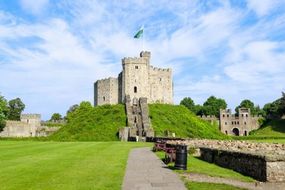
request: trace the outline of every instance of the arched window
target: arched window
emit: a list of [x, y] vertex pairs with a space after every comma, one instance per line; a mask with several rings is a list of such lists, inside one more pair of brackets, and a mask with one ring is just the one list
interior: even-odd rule
[[106, 96], [103, 96], [103, 100], [104, 102], [106, 98], [104, 97]]
[[227, 130], [226, 129], [225, 134], [228, 134]]
[[134, 93], [137, 93], [137, 87], [135, 85], [134, 89]]
[[244, 136], [247, 136], [247, 131], [245, 130], [244, 132]]

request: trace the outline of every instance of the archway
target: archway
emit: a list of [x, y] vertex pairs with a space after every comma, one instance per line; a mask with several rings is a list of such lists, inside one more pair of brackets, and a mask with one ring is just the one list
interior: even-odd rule
[[245, 130], [244, 132], [244, 136], [247, 136], [247, 131]]
[[235, 136], [239, 136], [239, 129], [237, 128], [235, 128], [231, 131], [233, 132]]

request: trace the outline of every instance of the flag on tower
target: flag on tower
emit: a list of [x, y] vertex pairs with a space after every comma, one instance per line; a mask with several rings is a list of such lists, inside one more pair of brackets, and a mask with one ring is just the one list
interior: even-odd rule
[[135, 34], [134, 38], [139, 38], [144, 35], [143, 34], [144, 27], [142, 26], [139, 31]]

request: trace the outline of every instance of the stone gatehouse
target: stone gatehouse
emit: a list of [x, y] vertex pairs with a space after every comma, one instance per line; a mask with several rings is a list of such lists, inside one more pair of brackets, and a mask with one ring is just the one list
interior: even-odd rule
[[220, 110], [220, 131], [224, 133], [224, 134], [240, 136], [248, 136], [249, 132], [253, 130], [259, 129], [259, 125], [258, 120], [261, 117], [252, 116], [249, 108], [241, 108], [239, 109], [239, 113], [238, 115], [232, 114], [230, 109], [222, 110]]
[[117, 78], [110, 77], [110, 78], [99, 80], [94, 83], [94, 105], [96, 105], [126, 103], [126, 96], [130, 97], [131, 101], [134, 99], [138, 99], [142, 97], [147, 98], [148, 103], [164, 103], [173, 104], [173, 93], [172, 74], [172, 70], [168, 68], [168, 69], [157, 68], [150, 65], [151, 52], [143, 51], [140, 53], [140, 57], [130, 58], [130, 57], [122, 59], [122, 64], [123, 70], [119, 74]]

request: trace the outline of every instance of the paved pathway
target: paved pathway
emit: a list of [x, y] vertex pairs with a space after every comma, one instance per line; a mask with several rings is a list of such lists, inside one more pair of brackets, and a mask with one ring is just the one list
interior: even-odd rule
[[148, 148], [136, 148], [130, 152], [122, 189], [125, 190], [186, 190], [182, 181], [180, 180], [178, 175], [171, 170], [167, 168], [165, 164]]

